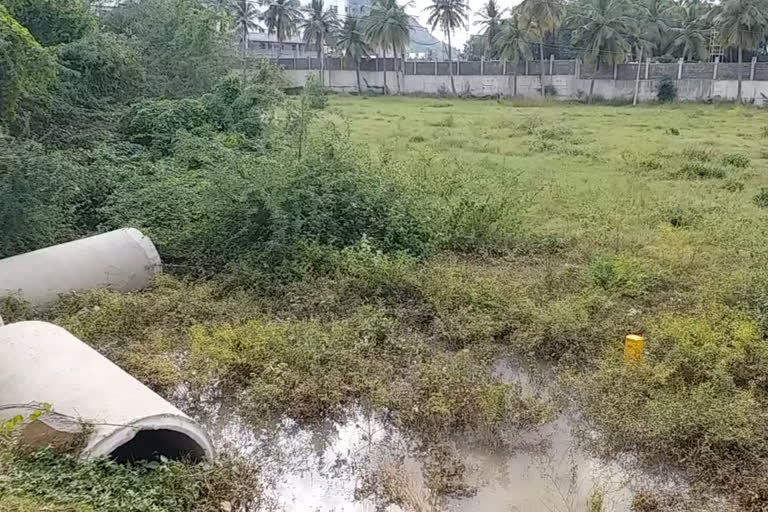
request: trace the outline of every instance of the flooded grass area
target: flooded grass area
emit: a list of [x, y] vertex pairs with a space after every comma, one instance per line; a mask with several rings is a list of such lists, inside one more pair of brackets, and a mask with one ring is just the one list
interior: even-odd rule
[[[768, 214], [758, 196], [768, 185], [768, 160], [761, 146], [768, 113], [757, 109], [708, 105], [619, 107], [464, 100], [334, 97], [313, 123], [300, 160], [290, 149], [271, 159], [236, 153], [224, 143], [213, 158], [189, 140], [183, 162], [168, 162], [170, 178], [139, 185], [123, 208], [149, 212], [142, 219], [151, 226], [166, 219], [140, 198], [180, 194], [175, 173], [194, 172], [224, 186], [228, 194], [250, 191], [235, 204], [209, 187], [177, 202], [201, 201], [200, 224], [182, 232], [170, 221], [152, 234], [174, 264], [146, 290], [126, 295], [104, 290], [66, 296], [44, 313], [7, 300], [0, 307], [6, 321], [43, 317], [66, 328], [204, 424], [220, 451], [245, 460], [258, 480], [259, 509], [298, 511], [501, 511], [562, 512], [763, 511], [768, 503], [768, 306]], [[623, 340], [628, 333], [645, 336], [642, 363], [624, 363]], [[182, 272], [176, 262], [213, 272]], [[212, 162], [229, 161], [227, 173]], [[245, 205], [222, 213], [220, 206]], [[241, 169], [258, 169], [244, 178]]]

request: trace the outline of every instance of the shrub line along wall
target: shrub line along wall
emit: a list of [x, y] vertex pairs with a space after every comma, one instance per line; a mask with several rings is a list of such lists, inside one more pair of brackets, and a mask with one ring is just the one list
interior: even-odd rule
[[[458, 93], [480, 96], [496, 95], [509, 96], [514, 94], [525, 96], [540, 93], [539, 72], [541, 64], [538, 60], [514, 63], [499, 61], [413, 61], [390, 58], [362, 59], [360, 66], [362, 86], [367, 89], [382, 90], [384, 72], [400, 71], [404, 76], [401, 92], [411, 94], [435, 94], [450, 89], [449, 66], [453, 67]], [[659, 80], [666, 77], [677, 81], [678, 97], [682, 100], [735, 99], [739, 64], [714, 62], [706, 63], [683, 62], [659, 63], [645, 61], [640, 64], [640, 76], [639, 99], [644, 102], [655, 98]], [[639, 64], [631, 63], [600, 67], [575, 60], [557, 60], [552, 57], [543, 63], [546, 86], [560, 98], [582, 98], [592, 87], [594, 95], [609, 99], [632, 99]], [[768, 63], [754, 60], [741, 64], [744, 83], [743, 99], [760, 104], [768, 102]], [[333, 90], [353, 92], [357, 89], [354, 60], [335, 57], [325, 57], [325, 84]], [[278, 62], [294, 86], [304, 85], [307, 74], [320, 69], [320, 60], [314, 57], [301, 58], [281, 58]], [[396, 80], [390, 76], [387, 87], [396, 92]]]

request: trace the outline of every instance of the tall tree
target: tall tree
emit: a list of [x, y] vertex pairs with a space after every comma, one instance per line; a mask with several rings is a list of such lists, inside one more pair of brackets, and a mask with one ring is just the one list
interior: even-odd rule
[[282, 42], [296, 34], [298, 21], [301, 17], [300, 4], [298, 0], [262, 0], [262, 5], [264, 9], [260, 16], [267, 29], [268, 34], [275, 34], [278, 42], [278, 53], [277, 58], [280, 58], [282, 51]]
[[[596, 62], [596, 69], [599, 70], [601, 62], [612, 65], [621, 61], [627, 53], [631, 51], [630, 39], [633, 33], [631, 13], [628, 3], [624, 0], [585, 0], [577, 8], [568, 22], [574, 28], [573, 37], [573, 45], [582, 49], [583, 60]], [[594, 83], [594, 77], [590, 85], [590, 100], [593, 92]]]
[[343, 25], [336, 38], [336, 44], [341, 51], [343, 57], [347, 57], [353, 59], [355, 63], [356, 76], [358, 93], [362, 93], [360, 74], [360, 62], [361, 58], [369, 55], [373, 52], [365, 38], [361, 20], [358, 17], [350, 15], [345, 20]]
[[547, 34], [556, 30], [564, 18], [565, 12], [565, 6], [562, 0], [524, 0], [520, 6], [523, 21], [528, 25], [530, 29], [536, 32], [539, 37], [540, 73], [541, 95], [545, 96], [544, 77], [544, 41]]
[[320, 72], [321, 84], [324, 83], [324, 47], [338, 28], [338, 20], [335, 12], [330, 9], [325, 9], [323, 0], [312, 0], [310, 5], [304, 8], [305, 17], [300, 22], [300, 28], [303, 33], [303, 39], [308, 44], [314, 44], [317, 49], [317, 54], [320, 61]]
[[248, 0], [232, 0], [231, 7], [237, 32], [239, 36], [242, 55], [243, 77], [243, 86], [244, 88], [247, 80], [247, 60], [248, 38], [251, 31], [257, 28], [255, 21], [259, 14], [253, 4]]
[[424, 10], [429, 13], [428, 23], [433, 31], [439, 26], [447, 38], [448, 51], [449, 69], [452, 92], [456, 96], [456, 92], [453, 69], [451, 38], [452, 33], [461, 28], [466, 28], [469, 8], [467, 4], [464, 0], [432, 0], [432, 4]]
[[[395, 63], [398, 54], [402, 54], [408, 45], [410, 37], [410, 18], [406, 13], [404, 7], [399, 5], [396, 0], [375, 0], [368, 15], [364, 21], [366, 37], [370, 44], [381, 50], [385, 59], [384, 78], [384, 91], [387, 92], [386, 53], [391, 48]], [[399, 93], [400, 89], [399, 76], [395, 67]]]
[[671, 48], [677, 50], [682, 49], [682, 57], [685, 61], [687, 58], [705, 60], [708, 55], [706, 34], [709, 32], [700, 4], [692, 3], [678, 5], [679, 22], [672, 30], [674, 37], [671, 42]]
[[514, 13], [511, 17], [503, 21], [499, 32], [494, 39], [494, 45], [498, 50], [502, 60], [512, 63], [514, 67], [513, 88], [513, 95], [517, 96], [517, 67], [519, 62], [530, 57], [530, 35], [527, 31], [525, 26], [520, 23], [519, 14]]
[[755, 49], [768, 32], [768, 2], [764, 0], [726, 0], [721, 6], [721, 10], [716, 19], [716, 25], [723, 42], [730, 46], [736, 47], [738, 51], [738, 81], [737, 98], [740, 103], [742, 99], [742, 69], [743, 49]]
[[638, 37], [646, 43], [645, 49], [651, 51], [656, 50], [662, 54], [666, 46], [666, 42], [672, 31], [672, 24], [676, 18], [677, 10], [677, 6], [670, 0], [641, 0], [633, 5], [637, 11], [636, 17], [636, 25]]
[[485, 44], [485, 55], [489, 58], [496, 58], [499, 53], [498, 49], [495, 45], [495, 39], [501, 29], [502, 20], [505, 10], [500, 8], [496, 0], [487, 0], [478, 13], [479, 20], [474, 23], [482, 27], [482, 34]]

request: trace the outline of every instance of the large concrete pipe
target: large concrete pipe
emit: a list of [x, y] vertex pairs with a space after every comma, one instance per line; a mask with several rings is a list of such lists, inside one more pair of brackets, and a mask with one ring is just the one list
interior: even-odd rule
[[161, 270], [161, 259], [152, 241], [136, 229], [127, 228], [46, 248], [0, 260], [0, 297], [14, 295], [35, 305], [44, 305], [56, 299], [60, 294], [97, 288], [109, 288], [121, 291], [133, 291], [146, 287], [152, 276]]
[[34, 423], [45, 422], [55, 438], [56, 431], [65, 432], [69, 424], [82, 422], [88, 427], [81, 433], [86, 436], [81, 454], [85, 457], [110, 456], [120, 461], [133, 460], [148, 460], [161, 455], [171, 459], [189, 458], [193, 459], [212, 458], [214, 451], [208, 437], [198, 424], [151, 390], [63, 328], [45, 322], [29, 321], [0, 326], [0, 419], [6, 419], [33, 404], [48, 403], [54, 412], [42, 416]]

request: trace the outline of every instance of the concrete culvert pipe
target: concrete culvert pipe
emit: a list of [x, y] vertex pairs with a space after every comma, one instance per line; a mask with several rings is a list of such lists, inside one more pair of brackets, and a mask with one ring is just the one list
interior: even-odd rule
[[146, 287], [154, 274], [160, 271], [162, 266], [159, 255], [151, 240], [136, 229], [127, 228], [50, 247], [0, 260], [0, 297], [12, 295], [36, 305], [44, 305], [53, 301], [61, 294], [98, 288], [109, 288], [121, 291], [134, 291]]
[[[0, 326], [0, 421], [16, 414], [23, 404], [51, 403], [53, 412], [27, 425], [39, 438], [48, 432], [52, 442], [35, 444], [52, 444], [58, 434], [64, 435], [75, 419], [88, 427], [80, 435], [85, 435], [82, 457], [110, 456], [120, 461], [148, 460], [162, 456], [172, 459], [212, 459], [214, 452], [209, 438], [199, 425], [178, 409], [63, 328], [45, 322], [29, 321]], [[40, 428], [39, 423], [46, 423], [46, 428]]]

